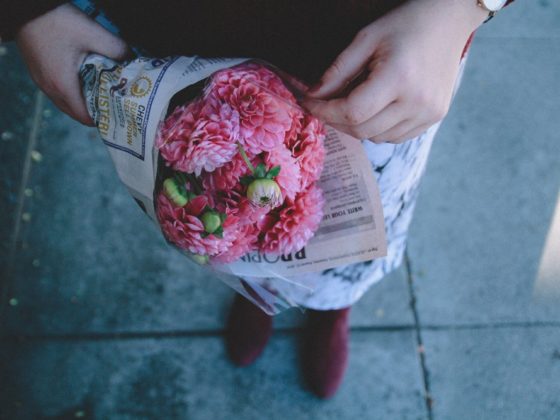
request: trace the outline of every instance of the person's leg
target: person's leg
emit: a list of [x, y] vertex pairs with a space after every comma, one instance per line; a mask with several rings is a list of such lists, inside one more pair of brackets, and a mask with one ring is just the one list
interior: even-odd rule
[[267, 344], [272, 333], [272, 316], [268, 315], [261, 309], [241, 295], [237, 293], [235, 297], [228, 316], [225, 334], [225, 342], [228, 355], [231, 361], [238, 366], [246, 366], [254, 362], [262, 352]]
[[341, 309], [320, 311], [321, 310], [308, 310], [308, 321], [305, 331], [305, 336], [302, 359], [302, 370], [308, 386], [313, 393], [321, 398], [330, 398], [335, 394], [343, 380], [348, 362], [349, 319], [350, 307]]

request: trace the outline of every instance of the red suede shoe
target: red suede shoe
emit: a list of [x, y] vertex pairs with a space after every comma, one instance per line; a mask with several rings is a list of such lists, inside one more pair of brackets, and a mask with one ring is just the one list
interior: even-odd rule
[[305, 332], [306, 334], [303, 351], [302, 366], [305, 379], [311, 391], [319, 397], [326, 399], [331, 397], [335, 394], [341, 383], [347, 366], [348, 356], [348, 341], [349, 333], [348, 320], [350, 308], [345, 309], [324, 311], [309, 310], [308, 324]]
[[255, 361], [262, 352], [268, 342], [272, 332], [272, 317], [267, 314], [240, 294], [236, 294], [235, 299], [229, 312], [225, 334], [225, 342], [227, 351], [230, 358], [233, 363], [239, 366], [246, 366]]

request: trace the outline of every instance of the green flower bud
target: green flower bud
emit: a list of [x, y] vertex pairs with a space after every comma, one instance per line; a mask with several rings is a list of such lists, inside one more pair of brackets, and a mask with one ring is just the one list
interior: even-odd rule
[[190, 258], [196, 263], [200, 265], [204, 265], [208, 263], [209, 261], [209, 259], [208, 255], [193, 254], [189, 254]]
[[206, 211], [201, 217], [201, 221], [202, 221], [206, 232], [210, 234], [214, 233], [220, 228], [222, 221], [219, 214], [213, 211]]
[[256, 179], [248, 185], [247, 194], [247, 198], [254, 204], [261, 207], [269, 205], [273, 207], [276, 207], [282, 204], [283, 200], [282, 193], [278, 184], [273, 179]]
[[176, 179], [172, 178], [167, 178], [163, 183], [163, 189], [165, 194], [176, 206], [183, 207], [188, 203], [187, 192], [184, 187], [181, 187], [178, 183]]

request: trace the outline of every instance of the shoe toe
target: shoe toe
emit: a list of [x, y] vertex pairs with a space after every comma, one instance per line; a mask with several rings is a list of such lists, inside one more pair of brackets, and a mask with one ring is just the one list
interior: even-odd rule
[[320, 398], [325, 399], [331, 398], [340, 387], [347, 367], [348, 359], [348, 335], [347, 314], [343, 313], [336, 314], [333, 310], [331, 314], [314, 314], [307, 330], [307, 337], [304, 350], [303, 367], [304, 375], [311, 392]]

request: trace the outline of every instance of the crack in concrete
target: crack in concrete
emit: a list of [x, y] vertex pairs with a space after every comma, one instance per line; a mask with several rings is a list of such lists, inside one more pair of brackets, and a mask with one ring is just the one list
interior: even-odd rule
[[422, 330], [417, 308], [416, 305], [416, 297], [414, 293], [413, 282], [413, 278], [410, 259], [407, 253], [405, 253], [404, 260], [407, 276], [407, 280], [410, 298], [410, 307], [413, 314], [414, 324], [414, 329], [416, 337], [417, 347], [417, 352], [419, 359], [423, 380], [426, 406], [428, 418], [429, 420], [433, 420], [433, 414], [432, 409], [433, 401], [431, 392], [429, 371], [427, 367], [425, 352], [422, 337], [421, 330]]
[[0, 327], [2, 327], [4, 316], [12, 290], [13, 284], [12, 285], [15, 258], [17, 250], [20, 233], [23, 210], [26, 197], [24, 193], [29, 181], [32, 164], [32, 154], [36, 147], [38, 139], [42, 117], [42, 112], [45, 96], [41, 91], [37, 91], [34, 100], [33, 116], [30, 130], [27, 142], [27, 147], [24, 159], [24, 164], [21, 176], [21, 180], [18, 192], [15, 216], [15, 222], [10, 241], [8, 260], [3, 275], [5, 282], [2, 288], [0, 299]]

